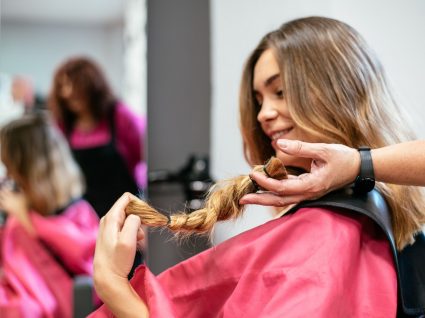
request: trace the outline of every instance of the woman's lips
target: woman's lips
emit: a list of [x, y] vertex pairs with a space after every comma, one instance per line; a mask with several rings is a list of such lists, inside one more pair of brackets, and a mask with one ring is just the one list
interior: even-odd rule
[[289, 128], [275, 132], [270, 136], [271, 142], [273, 148], [277, 149], [277, 140], [280, 139], [285, 138], [289, 139], [290, 138], [287, 138], [288, 134], [292, 131], [293, 127], [291, 127]]
[[293, 128], [294, 127], [291, 127], [289, 128], [275, 132], [272, 135], [271, 133], [271, 137], [270, 137], [272, 141], [276, 141], [277, 140], [285, 137]]

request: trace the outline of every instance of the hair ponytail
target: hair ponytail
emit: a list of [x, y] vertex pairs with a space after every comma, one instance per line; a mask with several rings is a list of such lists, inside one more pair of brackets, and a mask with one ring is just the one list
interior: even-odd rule
[[[180, 212], [167, 216], [159, 212], [150, 206], [145, 202], [135, 197], [130, 202], [126, 208], [126, 213], [138, 215], [141, 218], [142, 224], [152, 227], [166, 227], [172, 231], [178, 233], [186, 234], [197, 233], [209, 233], [217, 221], [235, 219], [243, 213], [245, 207], [238, 202], [243, 196], [249, 193], [253, 193], [259, 190], [258, 185], [247, 175], [243, 175], [234, 178], [222, 181], [213, 186], [210, 190], [205, 201], [205, 207], [190, 213]], [[282, 162], [277, 157], [273, 157], [264, 165], [259, 165], [254, 167], [254, 171], [261, 172], [272, 178], [280, 180], [287, 178], [287, 172]]]

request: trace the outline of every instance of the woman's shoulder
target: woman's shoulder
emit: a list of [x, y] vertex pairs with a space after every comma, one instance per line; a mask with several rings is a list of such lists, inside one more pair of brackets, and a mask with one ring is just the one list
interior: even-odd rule
[[140, 130], [140, 131], [144, 130], [146, 123], [145, 117], [138, 113], [123, 102], [119, 101], [115, 107], [115, 121], [118, 127], [124, 127], [128, 131], [129, 126], [134, 129]]
[[369, 218], [358, 214], [341, 209], [333, 209], [317, 207], [300, 208], [297, 212], [269, 221], [264, 224], [240, 234], [231, 239], [222, 243], [226, 249], [229, 245], [239, 245], [244, 246], [255, 245], [262, 241], [266, 244], [270, 244], [273, 241], [278, 241], [282, 248], [288, 247], [292, 249], [298, 247], [303, 248], [310, 246], [312, 249], [327, 246], [333, 248], [344, 245], [357, 244], [362, 240], [370, 238], [380, 240], [385, 240], [385, 236], [378, 226]]
[[122, 102], [117, 102], [115, 109], [115, 121], [119, 131], [121, 127], [125, 131], [131, 131], [135, 129], [140, 132], [144, 132], [146, 124], [145, 117], [139, 114], [138, 114], [127, 105]]
[[336, 208], [324, 207], [316, 207], [305, 207], [301, 208], [297, 211], [288, 214], [284, 214], [281, 218], [282, 222], [297, 223], [301, 223], [305, 226], [313, 226], [315, 227], [319, 225], [325, 226], [326, 225], [332, 226], [337, 225], [346, 227], [350, 227], [354, 224], [358, 224], [365, 221], [362, 215], [358, 214], [353, 211], [351, 211], [335, 207]]
[[84, 199], [80, 198], [74, 200], [65, 208], [61, 214], [69, 218], [88, 219], [98, 219], [98, 217], [94, 209], [89, 202]]
[[304, 228], [312, 236], [319, 235], [324, 238], [335, 240], [336, 237], [340, 241], [346, 242], [354, 239], [355, 240], [364, 235], [364, 232], [375, 235], [377, 233], [382, 233], [382, 237], [384, 237], [384, 233], [372, 219], [356, 212], [340, 208], [316, 207], [304, 207], [294, 213], [282, 216], [282, 222], [286, 222], [287, 226]]
[[177, 265], [174, 270], [182, 270], [190, 268], [190, 272], [202, 271], [208, 263], [208, 268], [214, 268], [223, 275], [238, 275], [242, 272], [258, 270], [265, 274], [283, 270], [289, 275], [301, 276], [316, 275], [318, 271], [322, 273], [332, 268], [331, 272], [339, 270], [339, 264], [345, 264], [340, 270], [350, 269], [345, 265], [352, 264], [364, 260], [391, 263], [391, 255], [388, 242], [371, 220], [365, 217], [342, 210], [337, 210], [315, 207], [301, 208], [295, 213], [273, 220], [238, 235]]
[[292, 213], [284, 214], [280, 217], [266, 223], [262, 226], [269, 226], [278, 229], [282, 226], [284, 227], [291, 226], [301, 226], [307, 228], [311, 228], [317, 231], [322, 231], [329, 227], [347, 228], [348, 227], [357, 227], [357, 225], [368, 221], [368, 219], [357, 213], [340, 208], [316, 207], [304, 207]]
[[114, 111], [116, 119], [117, 118], [123, 117], [126, 118], [139, 119], [143, 116], [140, 115], [134, 110], [129, 106], [123, 102], [122, 101], [118, 101], [115, 105], [115, 111]]

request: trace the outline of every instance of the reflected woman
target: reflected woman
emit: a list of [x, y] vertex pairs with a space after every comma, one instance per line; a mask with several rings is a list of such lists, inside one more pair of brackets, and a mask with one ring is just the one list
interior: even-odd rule
[[73, 57], [62, 63], [56, 71], [50, 96], [49, 105], [59, 126], [66, 136], [75, 157], [82, 169], [87, 183], [87, 190], [85, 197], [93, 206], [100, 217], [104, 215], [112, 205], [114, 201], [127, 191], [137, 195], [140, 189], [146, 188], [146, 166], [144, 160], [143, 146], [145, 131], [145, 120], [134, 113], [114, 96], [100, 67], [91, 59], [84, 57]]

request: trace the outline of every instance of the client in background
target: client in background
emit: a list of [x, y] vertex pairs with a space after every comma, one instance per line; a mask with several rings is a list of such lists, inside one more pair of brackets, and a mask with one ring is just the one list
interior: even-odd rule
[[8, 179], [3, 180], [0, 190], [0, 208], [6, 216], [6, 220], [0, 231], [0, 312], [2, 318], [13, 317], [72, 317], [73, 301], [73, 275], [92, 275], [94, 250], [99, 220], [91, 205], [81, 198], [84, 190], [82, 175], [72, 156], [67, 144], [61, 134], [44, 114], [32, 114], [13, 121], [4, 126], [0, 132], [1, 159], [6, 167]]

